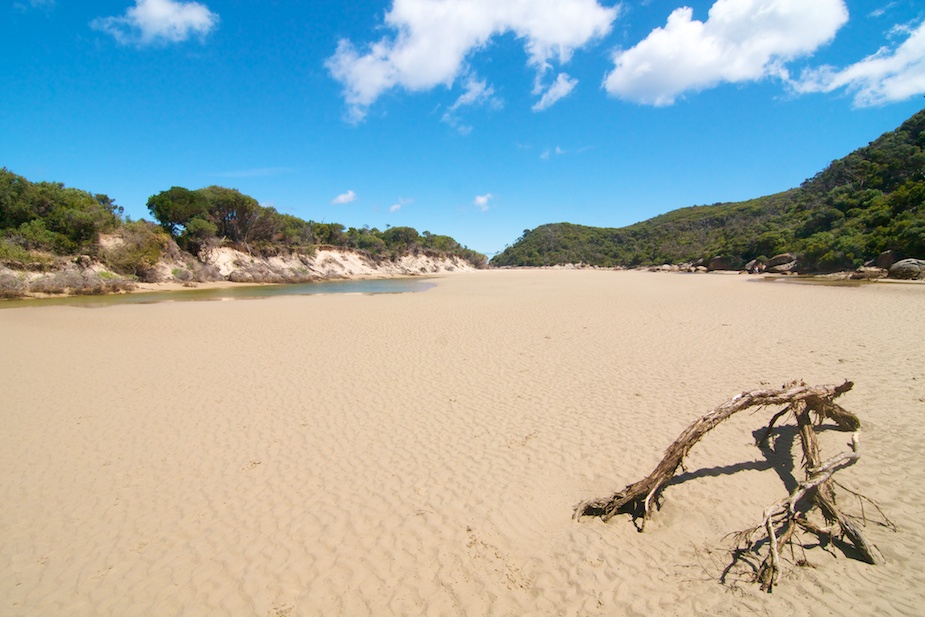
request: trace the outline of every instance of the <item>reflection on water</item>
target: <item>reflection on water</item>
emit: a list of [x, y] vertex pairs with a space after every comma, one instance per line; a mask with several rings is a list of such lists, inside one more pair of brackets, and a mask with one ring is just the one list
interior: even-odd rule
[[281, 285], [237, 285], [225, 288], [199, 289], [192, 288], [179, 291], [152, 292], [95, 296], [72, 296], [22, 300], [0, 300], [0, 308], [11, 308], [49, 306], [72, 306], [88, 308], [98, 308], [126, 304], [146, 304], [163, 302], [256, 299], [278, 296], [351, 293], [356, 294], [384, 294], [421, 292], [433, 287], [437, 284], [430, 280], [401, 278], [397, 279], [380, 279], [337, 281]]

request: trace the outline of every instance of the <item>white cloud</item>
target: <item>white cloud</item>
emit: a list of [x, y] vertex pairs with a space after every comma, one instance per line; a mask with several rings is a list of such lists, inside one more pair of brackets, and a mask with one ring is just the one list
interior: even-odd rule
[[97, 18], [90, 23], [91, 27], [112, 35], [118, 43], [145, 45], [158, 42], [175, 43], [186, 41], [194, 35], [205, 36], [215, 28], [219, 20], [219, 16], [211, 11], [204, 5], [197, 2], [182, 2], [175, 0], [136, 0], [134, 6], [128, 8], [123, 16]]
[[566, 150], [562, 149], [560, 146], [556, 146], [554, 149], [548, 148], [544, 149], [540, 156], [541, 160], [548, 160], [552, 154], [559, 156], [566, 154]]
[[391, 213], [395, 213], [401, 210], [403, 206], [412, 203], [413, 199], [398, 198], [398, 202], [390, 206], [389, 211]]
[[879, 7], [875, 9], [869, 13], [869, 17], [875, 18], [880, 17], [896, 6], [896, 2], [890, 2], [885, 6]]
[[905, 26], [894, 29], [894, 33], [908, 35], [904, 42], [894, 49], [883, 47], [874, 54], [840, 71], [828, 66], [805, 72], [798, 81], [793, 84], [796, 90], [801, 93], [820, 92], [830, 92], [843, 88], [854, 93], [854, 105], [864, 107], [905, 100], [913, 96], [925, 93], [925, 21], [914, 28]]
[[472, 127], [462, 123], [459, 118], [457, 112], [461, 107], [487, 105], [495, 109], [502, 107], [501, 101], [494, 96], [494, 89], [483, 80], [479, 80], [473, 76], [469, 76], [466, 83], [465, 90], [442, 116], [441, 121], [448, 124], [464, 135], [471, 133]]
[[546, 91], [540, 100], [532, 107], [533, 111], [541, 111], [546, 109], [569, 94], [570, 94], [579, 81], [572, 78], [564, 73], [559, 73], [555, 82]]
[[440, 85], [451, 87], [460, 76], [468, 73], [467, 59], [471, 54], [488, 46], [493, 37], [511, 32], [523, 40], [529, 65], [537, 71], [538, 79], [552, 68], [552, 62], [567, 63], [573, 51], [607, 34], [619, 11], [618, 7], [603, 7], [594, 0], [395, 0], [385, 18], [385, 25], [394, 33], [369, 45], [362, 52], [349, 40], [341, 40], [334, 55], [325, 63], [334, 78], [343, 84], [349, 119], [360, 122], [365, 116], [368, 108], [386, 91], [399, 86], [411, 92], [428, 90]]
[[348, 191], [339, 195], [332, 200], [331, 203], [337, 205], [350, 203], [356, 200], [357, 197], [355, 192], [352, 190], [348, 190]]
[[54, 0], [28, 0], [28, 2], [14, 2], [13, 5], [14, 9], [24, 12], [29, 9], [50, 9], [55, 7], [56, 1]]
[[610, 94], [626, 100], [659, 106], [670, 105], [684, 92], [704, 90], [724, 82], [737, 83], [757, 80], [770, 76], [788, 78], [785, 62], [811, 53], [834, 37], [839, 28], [848, 21], [848, 12], [843, 0], [717, 0], [711, 8], [705, 22], [694, 20], [692, 8], [678, 8], [669, 15], [666, 26], [653, 30], [647, 38], [628, 50], [615, 53], [615, 69], [605, 77], [604, 87]]
[[473, 202], [481, 211], [486, 212], [489, 210], [489, 201], [494, 197], [491, 193], [487, 193], [483, 195], [476, 196]]

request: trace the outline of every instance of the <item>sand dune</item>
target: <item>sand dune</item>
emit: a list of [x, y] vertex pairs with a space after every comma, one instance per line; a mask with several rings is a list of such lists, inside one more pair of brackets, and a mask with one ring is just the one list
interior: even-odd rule
[[[593, 271], [488, 271], [443, 275], [428, 292], [398, 295], [336, 295], [83, 309], [63, 307], [0, 309], [0, 434], [0, 614], [5, 615], [742, 615], [921, 614], [925, 593], [925, 467], [920, 436], [925, 400], [925, 285], [879, 284], [851, 287], [759, 282], [740, 276]], [[814, 383], [857, 382], [842, 402], [864, 420], [861, 462], [843, 473], [842, 481], [878, 500], [899, 528], [898, 534], [873, 525], [866, 529], [886, 563], [869, 567], [834, 550], [811, 548], [806, 555], [813, 567], [790, 568], [772, 596], [735, 576], [716, 582], [727, 562], [725, 534], [757, 523], [765, 507], [786, 495], [780, 474], [749, 441], [765, 417], [734, 417], [693, 450], [684, 480], [666, 489], [663, 507], [640, 535], [627, 519], [572, 521], [572, 507], [582, 499], [604, 495], [649, 472], [670, 442], [690, 421], [739, 391], [796, 379]], [[829, 433], [825, 445], [840, 448], [845, 436]]]

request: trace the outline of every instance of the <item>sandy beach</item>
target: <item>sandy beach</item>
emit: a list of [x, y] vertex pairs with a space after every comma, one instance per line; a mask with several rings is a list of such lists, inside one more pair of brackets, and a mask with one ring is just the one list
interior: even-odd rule
[[[40, 306], [0, 310], [0, 606], [1, 616], [231, 615], [267, 617], [332, 615], [920, 615], [925, 598], [925, 450], [921, 444], [925, 390], [925, 284], [816, 285], [761, 281], [745, 275], [693, 275], [582, 270], [492, 271], [440, 274], [436, 287], [421, 293], [370, 295], [349, 294], [81, 308]], [[842, 483], [877, 500], [899, 531], [869, 523], [865, 530], [884, 558], [876, 567], [849, 558], [837, 548], [807, 547], [808, 568], [789, 564], [774, 594], [766, 594], [735, 572], [718, 582], [729, 561], [730, 533], [759, 523], [765, 508], [788, 494], [778, 471], [753, 443], [752, 431], [765, 425], [771, 412], [733, 417], [693, 449], [681, 480], [666, 489], [661, 509], [640, 534], [628, 518], [572, 520], [573, 506], [585, 499], [604, 496], [649, 473], [673, 439], [693, 420], [740, 391], [781, 385], [796, 378], [811, 384], [856, 382], [841, 403], [862, 419], [862, 460], [840, 474]], [[846, 434], [829, 432], [823, 445], [830, 454], [845, 448]], [[858, 512], [848, 492], [839, 502]]]

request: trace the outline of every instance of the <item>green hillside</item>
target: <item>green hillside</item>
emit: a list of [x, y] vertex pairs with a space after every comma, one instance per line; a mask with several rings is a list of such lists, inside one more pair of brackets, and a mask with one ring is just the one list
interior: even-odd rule
[[925, 109], [911, 117], [902, 126], [832, 164], [798, 188], [749, 201], [682, 208], [624, 228], [597, 228], [566, 223], [548, 224], [526, 232], [516, 242], [491, 260], [492, 266], [537, 266], [578, 263], [608, 267], [682, 263], [724, 256], [733, 267], [740, 267], [749, 261], [791, 251], [799, 257], [799, 270], [809, 272], [832, 271], [858, 267], [888, 249], [909, 257], [925, 257]]
[[[0, 168], [0, 267], [42, 271], [54, 270], [78, 255], [101, 261], [116, 273], [143, 280], [165, 253], [182, 249], [194, 257], [203, 249], [228, 245], [259, 257], [290, 252], [312, 254], [318, 246], [332, 246], [358, 251], [377, 261], [394, 260], [409, 253], [433, 256], [457, 256], [480, 268], [486, 264], [486, 257], [460, 244], [451, 237], [405, 227], [385, 229], [347, 228], [342, 224], [308, 221], [259, 205], [257, 200], [234, 189], [212, 186], [196, 190], [174, 187], [152, 196], [148, 202], [148, 208], [157, 224], [145, 220], [131, 221], [124, 217], [122, 208], [106, 195], [92, 193], [53, 182], [32, 182], [4, 168]], [[119, 236], [123, 241], [118, 249], [108, 249], [100, 244], [104, 233]]]

